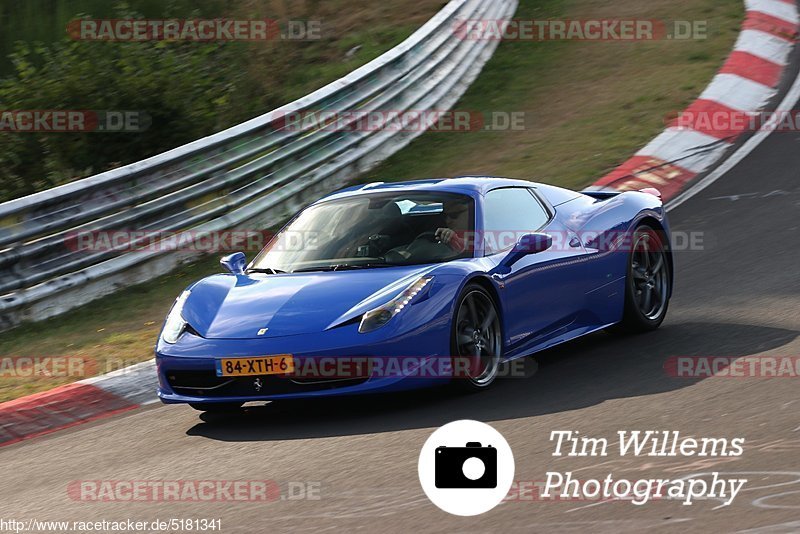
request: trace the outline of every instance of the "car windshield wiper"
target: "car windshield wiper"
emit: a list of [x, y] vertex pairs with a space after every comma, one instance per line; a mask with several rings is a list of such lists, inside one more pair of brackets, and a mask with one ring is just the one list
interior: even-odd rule
[[355, 264], [342, 264], [322, 266], [302, 268], [293, 270], [292, 273], [322, 271], [335, 271], [354, 270], [370, 268], [391, 267], [395, 265], [381, 262], [375, 262], [377, 263]]
[[285, 271], [283, 271], [268, 267], [264, 268], [251, 268], [246, 271], [249, 273], [255, 273], [276, 274], [285, 274]]

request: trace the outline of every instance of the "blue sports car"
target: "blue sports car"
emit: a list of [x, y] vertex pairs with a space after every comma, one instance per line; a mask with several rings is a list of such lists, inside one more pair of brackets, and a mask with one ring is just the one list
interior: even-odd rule
[[230, 273], [213, 275], [192, 284], [177, 299], [167, 317], [156, 347], [161, 400], [166, 403], [185, 403], [204, 411], [236, 409], [247, 402], [393, 391], [448, 383], [469, 392], [490, 387], [516, 359], [598, 330], [643, 331], [656, 329], [665, 318], [672, 289], [673, 267], [668, 224], [658, 191], [575, 192], [554, 186], [504, 178], [464, 177], [395, 183], [376, 183], [344, 189], [317, 201], [296, 215], [248, 265], [243, 253], [233, 253], [220, 261]]

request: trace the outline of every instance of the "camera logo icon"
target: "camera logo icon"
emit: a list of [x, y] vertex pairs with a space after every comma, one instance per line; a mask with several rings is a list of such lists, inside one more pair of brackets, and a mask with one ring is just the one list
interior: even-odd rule
[[468, 442], [465, 447], [453, 447], [439, 446], [435, 452], [435, 486], [440, 489], [453, 488], [497, 488], [497, 450], [490, 445], [482, 447], [480, 442]]
[[433, 432], [422, 447], [418, 464], [418, 471], [422, 488], [432, 503], [446, 512], [461, 516], [472, 516], [487, 512], [502, 502], [507, 495], [514, 479], [514, 458], [510, 447], [502, 435], [491, 426], [481, 422], [469, 420], [462, 420], [449, 423]]

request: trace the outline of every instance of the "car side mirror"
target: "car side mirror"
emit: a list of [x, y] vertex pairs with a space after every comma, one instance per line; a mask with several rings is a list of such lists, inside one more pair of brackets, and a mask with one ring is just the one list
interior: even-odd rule
[[226, 268], [231, 273], [237, 275], [242, 275], [246, 266], [246, 255], [242, 252], [237, 252], [229, 255], [225, 256], [220, 259], [220, 264]]
[[523, 235], [501, 263], [501, 267], [509, 268], [525, 256], [542, 252], [549, 249], [552, 245], [552, 236], [542, 233], [532, 233]]

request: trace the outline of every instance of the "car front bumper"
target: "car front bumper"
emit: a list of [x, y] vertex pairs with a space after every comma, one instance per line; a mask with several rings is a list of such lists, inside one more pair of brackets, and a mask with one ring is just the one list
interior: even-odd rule
[[[390, 336], [380, 330], [369, 334], [359, 334], [355, 324], [316, 334], [254, 339], [206, 339], [187, 333], [173, 346], [159, 341], [156, 349], [156, 359], [159, 382], [159, 398], [165, 403], [237, 403], [398, 391], [443, 385], [451, 380], [452, 370], [450, 365], [449, 324], [441, 322], [408, 333]], [[274, 375], [231, 377], [217, 377], [217, 361], [222, 358], [257, 357], [290, 353], [294, 358], [296, 374], [292, 376]]]

